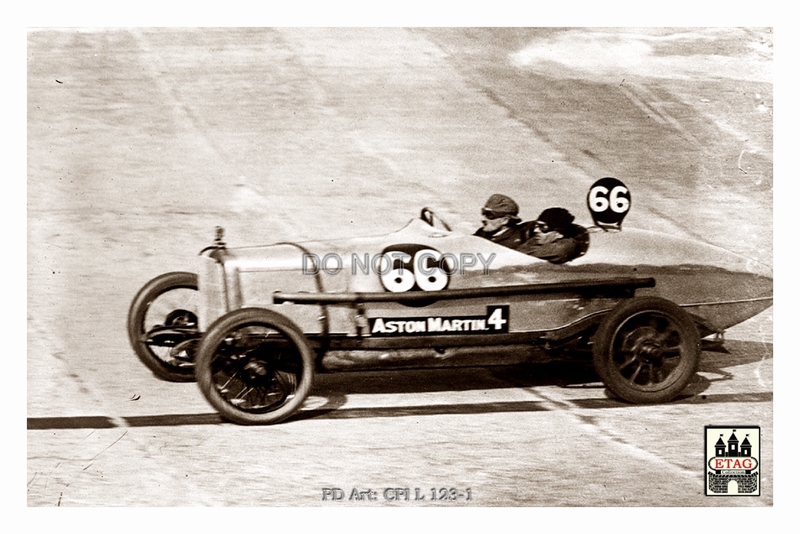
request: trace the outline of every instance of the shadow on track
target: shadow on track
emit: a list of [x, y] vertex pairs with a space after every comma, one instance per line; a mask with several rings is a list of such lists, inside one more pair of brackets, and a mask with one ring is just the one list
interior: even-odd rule
[[[572, 399], [565, 401], [579, 409], [633, 408], [637, 406], [611, 397], [592, 369], [589, 361], [554, 361], [545, 363], [490, 367], [450, 368], [344, 372], [318, 375], [311, 396], [324, 399], [322, 406], [302, 410], [289, 418], [287, 422], [315, 419], [353, 419], [457, 414], [466, 415], [474, 414], [547, 411], [552, 406], [542, 401], [508, 401], [473, 403], [435, 404], [413, 406], [345, 407], [349, 395], [405, 394], [554, 386], [567, 389], [593, 389], [599, 394], [596, 398]], [[686, 393], [673, 400], [672, 404], [756, 403], [773, 401], [773, 392], [756, 392], [705, 394], [713, 382], [736, 380], [736, 374], [729, 369], [773, 358], [773, 346], [769, 344], [754, 342], [728, 341], [726, 353], [704, 352], [699, 369], [703, 374], [714, 374], [720, 377], [711, 379], [698, 375], [687, 388]], [[172, 414], [122, 417], [92, 416], [27, 418], [27, 430], [37, 430], [130, 427], [143, 427], [226, 424], [217, 413], [199, 414]]]

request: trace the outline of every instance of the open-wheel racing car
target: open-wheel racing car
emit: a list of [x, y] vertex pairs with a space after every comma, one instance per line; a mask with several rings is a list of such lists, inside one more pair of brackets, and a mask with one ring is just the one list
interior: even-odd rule
[[137, 355], [158, 377], [173, 381], [196, 381], [205, 397], [225, 419], [242, 424], [274, 424], [298, 412], [312, 388], [315, 373], [340, 370], [482, 365], [523, 362], [566, 354], [586, 355], [609, 391], [629, 403], [664, 403], [680, 395], [695, 373], [702, 350], [722, 346], [724, 331], [772, 306], [772, 268], [716, 247], [663, 234], [620, 226], [630, 206], [630, 193], [620, 181], [606, 177], [593, 185], [587, 199], [595, 225], [579, 228], [585, 237], [576, 258], [558, 265], [496, 244], [489, 240], [455, 232], [428, 208], [399, 231], [380, 237], [226, 248], [220, 230], [213, 245], [200, 252], [198, 272], [169, 272], [150, 281], [137, 294], [128, 313], [128, 336]]

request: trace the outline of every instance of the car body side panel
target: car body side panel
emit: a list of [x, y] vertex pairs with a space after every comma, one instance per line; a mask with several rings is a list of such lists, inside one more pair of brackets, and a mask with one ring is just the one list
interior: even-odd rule
[[[213, 258], [205, 256], [199, 273], [204, 309], [200, 316], [201, 330], [227, 311], [241, 307], [256, 306], [274, 310], [294, 320], [306, 334], [364, 334], [363, 320], [389, 318], [485, 315], [488, 305], [509, 305], [510, 333], [558, 329], [584, 317], [610, 310], [620, 299], [588, 297], [576, 294], [536, 295], [434, 301], [425, 306], [410, 306], [395, 302], [369, 303], [359, 307], [351, 305], [275, 304], [272, 299], [274, 292], [376, 293], [385, 291], [375, 259], [384, 251], [406, 244], [423, 245], [441, 253], [452, 254], [458, 263], [449, 279], [447, 289], [508, 286], [621, 277], [655, 277], [656, 288], [638, 290], [637, 295], [657, 295], [681, 305], [713, 331], [722, 331], [772, 305], [772, 269], [714, 246], [636, 229], [613, 232], [593, 231], [587, 255], [566, 264], [554, 265], [474, 236], [438, 230], [418, 220], [387, 236], [227, 249]], [[481, 259], [464, 268], [462, 254]]]

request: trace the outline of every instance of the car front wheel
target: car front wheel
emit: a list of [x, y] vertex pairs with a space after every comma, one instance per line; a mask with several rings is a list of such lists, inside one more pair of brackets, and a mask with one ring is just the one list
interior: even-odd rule
[[194, 358], [197, 341], [200, 337], [197, 318], [198, 298], [198, 280], [196, 274], [188, 272], [170, 272], [156, 277], [143, 286], [135, 297], [130, 307], [127, 322], [129, 341], [137, 356], [157, 377], [174, 382], [186, 382], [194, 380]]
[[225, 419], [244, 425], [277, 423], [289, 417], [299, 409], [310, 391], [314, 373], [314, 361], [313, 352], [299, 328], [291, 321], [278, 313], [258, 308], [244, 308], [226, 314], [211, 325], [203, 337], [198, 348], [195, 372], [198, 385], [206, 399]]

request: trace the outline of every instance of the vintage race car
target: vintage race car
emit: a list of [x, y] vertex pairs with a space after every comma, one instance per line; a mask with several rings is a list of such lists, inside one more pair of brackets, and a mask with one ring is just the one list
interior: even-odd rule
[[587, 199], [595, 225], [580, 227], [581, 245], [573, 260], [557, 264], [504, 247], [482, 238], [455, 232], [428, 208], [398, 231], [384, 236], [235, 248], [225, 247], [220, 229], [215, 242], [200, 253], [198, 272], [171, 272], [151, 280], [136, 295], [128, 316], [129, 339], [138, 357], [160, 378], [175, 381], [196, 380], [205, 398], [228, 420], [242, 424], [267, 424], [281, 421], [299, 410], [311, 390], [316, 372], [435, 366], [468, 366], [535, 361], [546, 357], [585, 355], [612, 394], [632, 403], [668, 402], [680, 394], [694, 375], [702, 350], [722, 347], [724, 331], [772, 306], [772, 269], [719, 248], [671, 236], [620, 226], [630, 206], [630, 192], [617, 180], [605, 178], [593, 184]]

